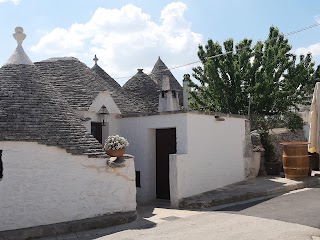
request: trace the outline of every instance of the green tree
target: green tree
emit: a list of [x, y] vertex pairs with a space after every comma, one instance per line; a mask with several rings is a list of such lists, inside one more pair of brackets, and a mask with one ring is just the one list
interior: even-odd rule
[[291, 52], [292, 48], [287, 39], [279, 31], [276, 27], [271, 27], [269, 31], [269, 36], [264, 42], [259, 41], [252, 47], [252, 40], [245, 39], [235, 45], [232, 39], [225, 40], [222, 47], [218, 42], [213, 42], [210, 38], [205, 46], [199, 45], [198, 56], [203, 65], [193, 68], [193, 77], [199, 82], [194, 82], [190, 80], [191, 94], [191, 108], [198, 110], [215, 111], [236, 114], [247, 114], [248, 108], [248, 99], [251, 95], [251, 113], [261, 115], [275, 115], [284, 113], [293, 108], [297, 108], [299, 104], [306, 104], [310, 100], [315, 82], [319, 79], [320, 67], [315, 72], [311, 54], [304, 56], [302, 55], [298, 57]]

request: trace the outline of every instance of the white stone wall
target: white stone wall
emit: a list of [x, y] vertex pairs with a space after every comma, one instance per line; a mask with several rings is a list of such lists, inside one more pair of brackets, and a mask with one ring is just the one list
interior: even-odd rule
[[241, 181], [245, 179], [244, 171], [245, 165], [244, 153], [245, 127], [245, 119], [237, 118], [225, 117], [225, 121], [216, 121], [214, 116], [207, 115], [203, 115], [188, 113], [188, 148], [189, 150], [187, 154], [174, 154], [170, 155], [170, 195], [172, 207], [178, 207], [180, 199], [188, 197]]
[[126, 167], [114, 169], [106, 166], [106, 159], [89, 158], [85, 156], [76, 156], [69, 154], [63, 149], [55, 147], [50, 147], [33, 142], [29, 143], [23, 142], [0, 142], [0, 150], [4, 150], [2, 158], [4, 169], [4, 176], [0, 184], [0, 231], [36, 226], [83, 219], [111, 213], [134, 211], [136, 208], [136, 197], [134, 163], [132, 159], [126, 160]]
[[177, 146], [177, 153], [186, 153], [188, 149], [187, 140], [188, 138], [186, 128], [187, 130], [187, 114], [164, 114], [166, 115], [161, 115], [142, 117], [136, 117], [119, 119], [119, 126], [120, 134], [128, 139], [130, 145], [126, 150], [126, 152], [135, 156], [135, 166], [136, 170], [141, 172], [141, 188], [137, 188], [137, 201], [148, 201], [156, 198], [156, 129], [161, 128], [176, 128]]
[[244, 180], [244, 171], [245, 119], [239, 118], [225, 117], [225, 121], [216, 121], [215, 116], [191, 113], [181, 113], [177, 114], [166, 114], [153, 116], [119, 119], [119, 125], [120, 133], [129, 140], [130, 144], [126, 152], [135, 156], [136, 164], [136, 170], [141, 172], [141, 188], [137, 189], [137, 197], [139, 201], [148, 201], [156, 198], [156, 145], [155, 141], [156, 137], [156, 129], [161, 128], [176, 128], [177, 144], [177, 155], [170, 155], [170, 195], [171, 201], [177, 203], [179, 199], [214, 189], [240, 181]]
[[244, 161], [245, 127], [245, 119], [240, 118], [224, 117], [225, 121], [216, 121], [215, 116], [188, 113], [188, 161], [181, 161], [184, 165], [185, 177], [181, 179], [183, 186], [181, 190], [181, 197], [187, 197], [214, 189], [240, 181], [244, 180]]

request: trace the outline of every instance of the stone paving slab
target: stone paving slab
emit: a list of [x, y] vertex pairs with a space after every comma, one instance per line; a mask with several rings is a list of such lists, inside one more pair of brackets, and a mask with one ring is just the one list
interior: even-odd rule
[[179, 207], [183, 209], [198, 209], [214, 207], [221, 205], [243, 201], [266, 196], [279, 194], [307, 187], [312, 187], [316, 186], [320, 184], [320, 180], [318, 172], [314, 172], [313, 175], [301, 181], [297, 181], [288, 179], [282, 177], [278, 177], [268, 176], [258, 177], [254, 179], [244, 181], [214, 190], [190, 197], [182, 199], [179, 203]]

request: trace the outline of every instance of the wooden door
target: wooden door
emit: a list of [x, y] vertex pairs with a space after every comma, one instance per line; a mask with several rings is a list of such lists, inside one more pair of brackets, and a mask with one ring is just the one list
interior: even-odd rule
[[102, 123], [98, 122], [91, 122], [91, 133], [102, 145]]
[[170, 194], [169, 173], [169, 154], [176, 154], [176, 128], [171, 128], [169, 129], [156, 129], [156, 195], [158, 199], [170, 199]]

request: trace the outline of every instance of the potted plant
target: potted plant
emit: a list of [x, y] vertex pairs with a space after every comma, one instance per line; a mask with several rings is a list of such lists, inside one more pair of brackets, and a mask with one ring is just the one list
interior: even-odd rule
[[261, 171], [265, 171], [264, 162], [261, 161], [262, 154], [265, 151], [262, 145], [261, 144], [259, 145], [253, 145], [253, 169], [254, 173], [253, 176], [255, 177], [259, 176], [258, 175]]
[[107, 154], [112, 157], [121, 157], [124, 153], [127, 146], [129, 146], [129, 143], [127, 139], [118, 135], [112, 135], [114, 136], [109, 136], [105, 141], [104, 148]]
[[274, 146], [273, 145], [271, 141], [271, 137], [269, 133], [269, 130], [275, 127], [275, 123], [279, 120], [276, 116], [267, 116], [255, 115], [251, 117], [251, 122], [254, 129], [256, 129], [260, 136], [260, 140], [263, 147], [264, 151], [262, 151], [263, 155], [265, 170], [268, 175], [279, 175], [282, 169], [282, 164], [281, 160], [277, 159], [276, 159]]
[[282, 167], [282, 162], [275, 158], [274, 147], [272, 144], [270, 135], [269, 134], [267, 131], [264, 131], [260, 133], [261, 139], [262, 144], [264, 148], [265, 169], [268, 175], [280, 175], [280, 174]]

